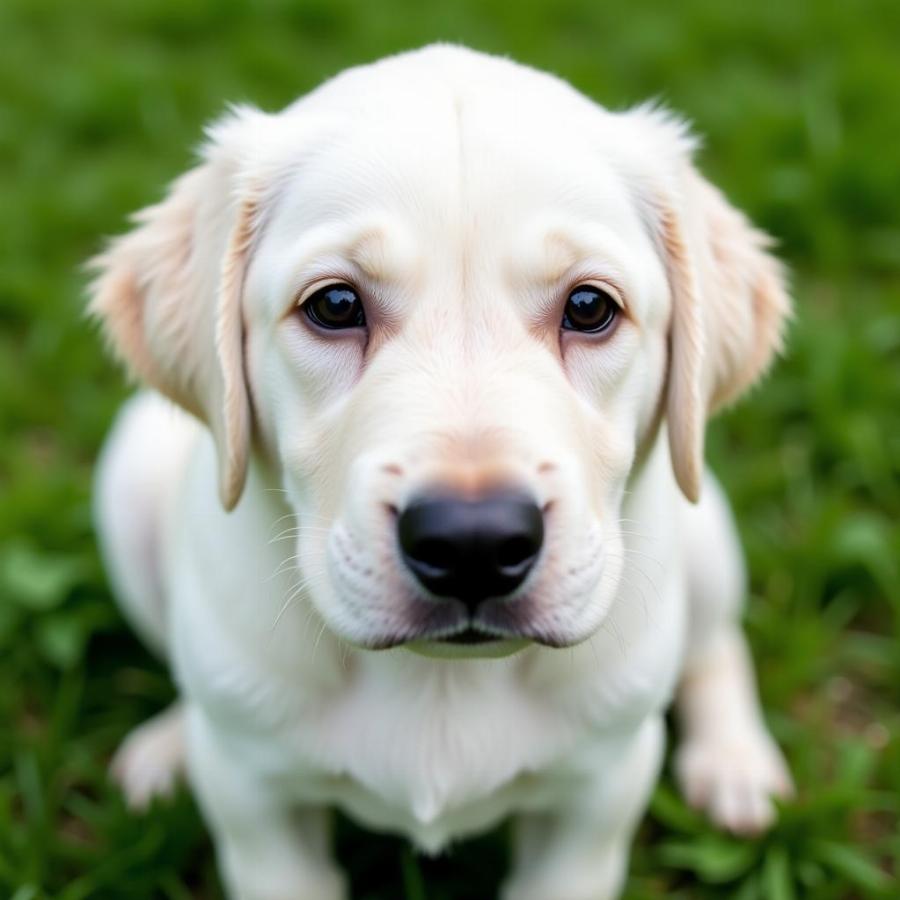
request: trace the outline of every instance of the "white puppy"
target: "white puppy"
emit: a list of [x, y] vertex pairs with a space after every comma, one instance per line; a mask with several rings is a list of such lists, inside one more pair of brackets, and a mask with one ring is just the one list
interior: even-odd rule
[[369, 827], [403, 833], [428, 853], [515, 815], [517, 856], [503, 895], [511, 900], [598, 900], [616, 896], [623, 883], [630, 839], [658, 775], [665, 709], [677, 690], [683, 730], [676, 769], [688, 799], [730, 830], [752, 832], [772, 820], [772, 797], [789, 792], [789, 776], [761, 718], [740, 618], [743, 566], [728, 508], [702, 462], [705, 418], [757, 380], [777, 349], [789, 302], [766, 240], [691, 167], [692, 141], [681, 122], [649, 106], [611, 114], [551, 75], [459, 48], [438, 45], [345, 72], [277, 115], [240, 107], [211, 129], [201, 162], [98, 259], [92, 307], [115, 349], [138, 377], [197, 417], [187, 417], [156, 394], [141, 394], [123, 412], [100, 463], [98, 526], [114, 587], [134, 626], [170, 663], [183, 699], [126, 741], [114, 768], [135, 805], [168, 787], [183, 764], [212, 830], [229, 894], [244, 900], [326, 900], [346, 896], [342, 878], [328, 856], [327, 813], [335, 805]]

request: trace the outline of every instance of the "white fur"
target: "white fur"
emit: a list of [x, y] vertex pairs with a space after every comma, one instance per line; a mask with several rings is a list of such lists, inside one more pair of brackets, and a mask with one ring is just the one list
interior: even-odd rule
[[[626, 872], [628, 845], [657, 775], [662, 749], [662, 715], [677, 689], [685, 732], [677, 766], [687, 797], [736, 832], [757, 830], [772, 820], [771, 796], [789, 792], [789, 777], [762, 721], [739, 620], [743, 589], [740, 555], [726, 503], [709, 476], [696, 507], [702, 476], [702, 426], [708, 412], [756, 379], [777, 348], [788, 301], [763, 239], [693, 170], [685, 127], [651, 107], [610, 114], [549, 75], [459, 48], [433, 47], [346, 72], [276, 116], [241, 109], [213, 129], [202, 163], [99, 259], [93, 306], [117, 351], [144, 379], [208, 423], [209, 432], [154, 395], [139, 396], [117, 424], [100, 469], [98, 524], [119, 599], [139, 630], [168, 657], [183, 697], [178, 711], [128, 742], [114, 767], [133, 803], [140, 804], [186, 761], [191, 782], [212, 829], [230, 895], [248, 900], [340, 898], [346, 889], [327, 852], [326, 810], [337, 805], [368, 827], [401, 832], [430, 853], [514, 814], [518, 848], [507, 900], [597, 900], [617, 896]], [[545, 550], [515, 601], [527, 614], [521, 631], [483, 649], [447, 649], [414, 615], [425, 608], [397, 553], [393, 516], [417, 491], [435, 483], [473, 490], [498, 479], [528, 489], [546, 510]], [[305, 325], [295, 306], [327, 280], [352, 281], [365, 295], [369, 332], [321, 335]], [[603, 285], [625, 305], [615, 332], [601, 340], [558, 330], [567, 291], [586, 280]]]

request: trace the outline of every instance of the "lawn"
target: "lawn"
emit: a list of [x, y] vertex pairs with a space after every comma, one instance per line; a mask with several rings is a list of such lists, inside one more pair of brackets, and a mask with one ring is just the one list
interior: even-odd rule
[[[0, 16], [0, 895], [21, 899], [221, 897], [208, 837], [188, 795], [131, 817], [104, 771], [122, 735], [173, 696], [167, 673], [131, 637], [111, 602], [90, 529], [90, 483], [93, 460], [114, 411], [128, 389], [82, 316], [85, 280], [79, 264], [188, 164], [204, 123], [236, 99], [275, 109], [347, 65], [437, 39], [461, 41], [554, 70], [608, 105], [623, 106], [655, 95], [688, 115], [706, 138], [700, 164], [758, 222], [774, 234], [792, 271], [797, 310], [787, 354], [767, 383], [711, 427], [709, 455], [733, 497], [751, 567], [748, 619], [768, 720], [791, 760], [800, 792], [769, 836], [745, 843], [716, 833], [683, 806], [667, 773], [638, 836], [628, 898], [736, 898], [742, 900], [900, 896], [900, 545], [900, 4], [893, 0], [620, 3], [601, 0], [413, 2], [116, 0], [1, 0]], [[422, 861], [393, 839], [374, 838], [341, 821], [338, 848], [353, 877], [354, 897], [366, 900], [491, 898], [506, 864], [504, 832], [460, 846], [441, 860]]]

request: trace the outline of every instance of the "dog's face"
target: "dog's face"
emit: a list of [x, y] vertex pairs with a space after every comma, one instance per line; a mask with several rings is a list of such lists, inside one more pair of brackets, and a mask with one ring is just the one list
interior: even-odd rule
[[689, 142], [678, 125], [650, 110], [611, 115], [550, 76], [458, 49], [432, 48], [346, 73], [279, 115], [242, 111], [215, 130], [206, 160], [101, 259], [95, 302], [121, 352], [144, 378], [208, 420], [220, 446], [223, 499], [231, 506], [242, 488], [251, 432], [263, 456], [276, 467], [297, 518], [297, 560], [313, 603], [334, 632], [356, 644], [384, 648], [405, 642], [523, 640], [563, 647], [584, 640], [600, 626], [615, 596], [624, 556], [619, 507], [629, 479], [666, 415], [676, 476], [686, 494], [697, 495], [705, 414], [756, 378], [775, 348], [786, 305], [777, 270], [758, 235], [689, 167]]
[[[639, 444], [653, 424], [662, 388], [669, 302], [665, 270], [636, 202], [596, 135], [573, 126], [571, 113], [500, 90], [494, 96], [464, 92], [462, 101], [438, 82], [386, 89], [360, 72], [316, 98], [334, 117], [305, 139], [315, 150], [283, 180], [248, 267], [245, 288], [248, 381], [265, 444], [277, 458], [301, 527], [297, 549], [314, 601], [333, 629], [354, 641], [376, 646], [429, 637], [523, 636], [558, 645], [582, 640], [597, 627], [615, 590], [622, 557], [618, 505]], [[351, 93], [372, 105], [369, 113], [343, 113], [339, 101]], [[503, 517], [494, 532], [476, 520]]]

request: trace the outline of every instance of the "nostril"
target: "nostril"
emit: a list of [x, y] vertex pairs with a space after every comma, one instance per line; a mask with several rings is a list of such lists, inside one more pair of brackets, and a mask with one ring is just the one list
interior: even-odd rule
[[499, 545], [496, 555], [496, 563], [504, 570], [517, 568], [532, 561], [538, 549], [533, 540], [525, 536], [516, 536], [508, 539]]
[[426, 566], [437, 572], [446, 572], [452, 569], [456, 563], [456, 553], [453, 545], [448, 542], [438, 539], [432, 538], [419, 541], [409, 549], [408, 556], [417, 562]]

